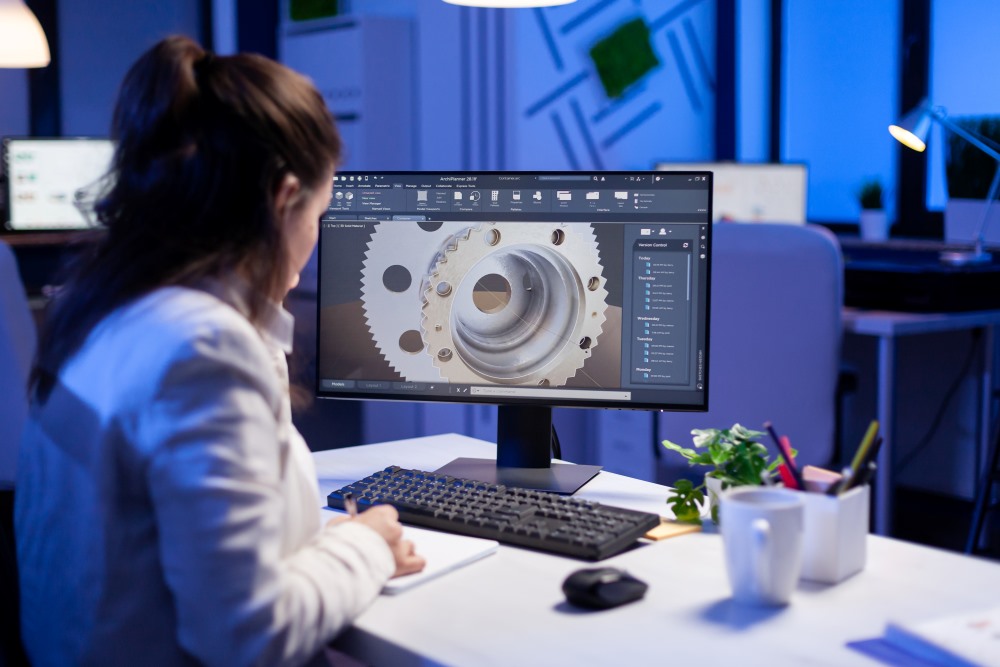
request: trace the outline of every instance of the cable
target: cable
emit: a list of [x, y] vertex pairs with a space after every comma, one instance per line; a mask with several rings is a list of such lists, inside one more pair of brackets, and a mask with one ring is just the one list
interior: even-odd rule
[[981, 329], [977, 328], [973, 330], [974, 343], [970, 348], [969, 353], [958, 375], [949, 388], [926, 434], [914, 448], [894, 466], [894, 472], [899, 473], [918, 455], [930, 444], [940, 425], [946, 411], [965, 377], [968, 373], [973, 361], [976, 357], [982, 342]]
[[561, 445], [554, 423], [551, 427], [551, 443], [552, 457], [558, 459], [562, 458]]

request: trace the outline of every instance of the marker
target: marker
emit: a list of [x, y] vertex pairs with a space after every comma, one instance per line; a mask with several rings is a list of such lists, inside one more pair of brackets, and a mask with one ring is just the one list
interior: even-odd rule
[[344, 496], [344, 502], [345, 508], [349, 516], [353, 518], [358, 515], [357, 503], [352, 492], [347, 492]]

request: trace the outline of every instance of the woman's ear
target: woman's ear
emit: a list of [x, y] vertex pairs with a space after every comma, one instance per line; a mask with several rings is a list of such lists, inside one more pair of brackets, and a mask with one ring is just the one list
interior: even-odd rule
[[295, 205], [299, 196], [302, 191], [302, 186], [298, 177], [288, 172], [283, 178], [277, 188], [274, 198], [274, 203], [276, 220], [283, 221], [289, 212]]

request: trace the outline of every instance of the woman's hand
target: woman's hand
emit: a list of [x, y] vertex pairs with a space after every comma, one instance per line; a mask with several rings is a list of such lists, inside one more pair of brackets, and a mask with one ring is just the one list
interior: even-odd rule
[[[384, 538], [393, 554], [396, 567], [393, 577], [419, 572], [426, 566], [426, 560], [415, 552], [413, 541], [403, 539], [403, 529], [398, 519], [398, 511], [390, 505], [376, 505], [368, 509], [351, 520], [360, 522], [372, 529]], [[329, 523], [339, 523], [342, 519], [334, 519]]]

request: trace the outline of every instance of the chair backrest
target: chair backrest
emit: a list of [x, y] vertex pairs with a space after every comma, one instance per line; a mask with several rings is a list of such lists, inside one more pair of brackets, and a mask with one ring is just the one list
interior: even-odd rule
[[[720, 223], [715, 225], [711, 283], [711, 313], [709, 351], [709, 413], [667, 413], [660, 415], [660, 436], [690, 448], [692, 428], [726, 428], [736, 423], [760, 431], [764, 422], [770, 420], [780, 434], [787, 435], [799, 453], [798, 462], [824, 466], [832, 464], [836, 422], [835, 405], [840, 355], [843, 273], [842, 258], [837, 240], [827, 229], [816, 226]], [[663, 461], [687, 466], [680, 457], [668, 452]], [[768, 440], [766, 444], [776, 456], [776, 448]]]
[[17, 452], [27, 411], [26, 380], [35, 351], [36, 343], [36, 329], [18, 270], [16, 258], [8, 245], [0, 240], [0, 488], [13, 487], [16, 471]]

